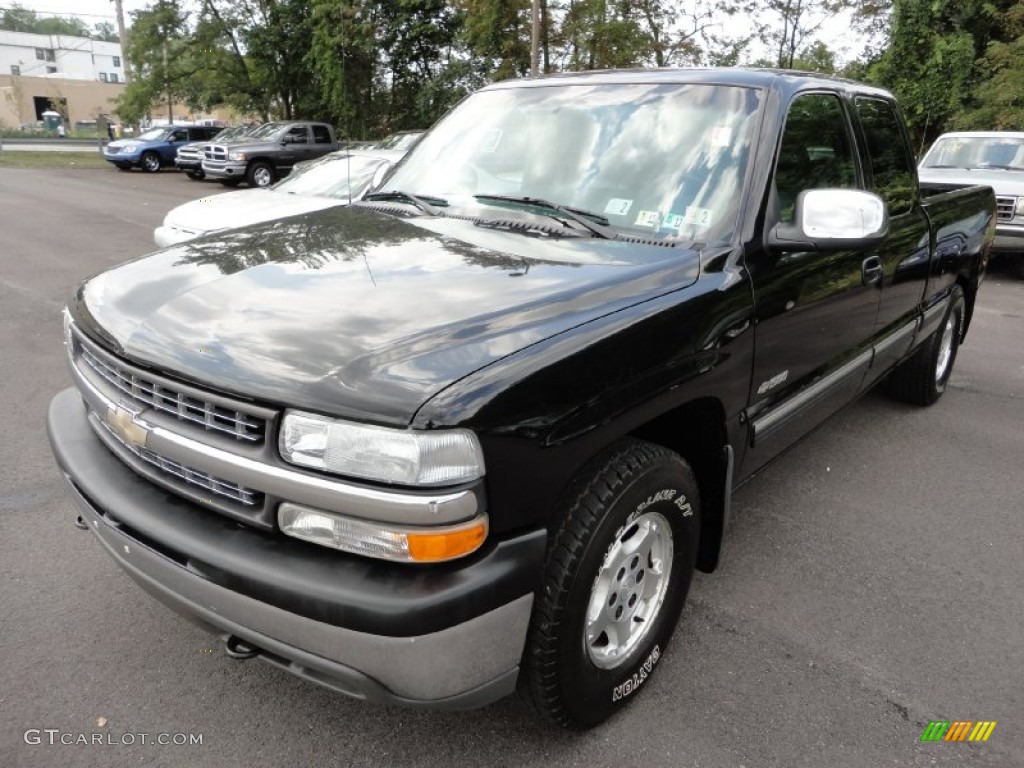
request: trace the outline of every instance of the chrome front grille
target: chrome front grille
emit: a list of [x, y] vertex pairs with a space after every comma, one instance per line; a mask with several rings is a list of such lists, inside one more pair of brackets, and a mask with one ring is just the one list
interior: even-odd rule
[[120, 153], [121, 149], [120, 147], [115, 147], [107, 146], [104, 150], [106, 154], [116, 154]]
[[199, 149], [194, 147], [183, 147], [177, 150], [177, 158], [182, 159], [197, 160], [201, 158], [201, 153]]
[[227, 158], [227, 147], [222, 145], [211, 144], [204, 147], [204, 155], [205, 159], [213, 161], [225, 161]]
[[208, 473], [187, 466], [175, 461], [159, 455], [148, 449], [130, 444], [121, 439], [97, 413], [97, 420], [104, 428], [107, 434], [116, 440], [118, 444], [139, 458], [159, 469], [164, 473], [178, 478], [191, 485], [197, 486], [247, 506], [254, 506], [263, 502], [263, 494], [242, 485], [218, 478]]
[[172, 415], [179, 420], [199, 426], [209, 431], [232, 436], [237, 440], [252, 443], [262, 443], [266, 433], [266, 423], [263, 419], [240, 410], [231, 410], [207, 400], [203, 400], [187, 395], [168, 382], [161, 383], [129, 369], [97, 349], [81, 343], [79, 359], [116, 389], [119, 394], [144, 407], [150, 407]]
[[997, 207], [997, 220], [1001, 222], [1009, 222], [1014, 218], [1017, 199], [1014, 197], [996, 197]]

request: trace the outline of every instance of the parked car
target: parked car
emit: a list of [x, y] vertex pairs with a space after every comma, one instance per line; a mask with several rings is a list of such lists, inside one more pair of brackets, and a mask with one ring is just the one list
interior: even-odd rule
[[377, 144], [377, 148], [384, 150], [395, 150], [407, 152], [416, 144], [425, 133], [425, 130], [409, 130], [394, 133], [388, 136]]
[[156, 246], [166, 247], [213, 232], [348, 204], [360, 198], [373, 181], [403, 157], [403, 152], [376, 150], [355, 152], [336, 152], [319, 159], [299, 164], [286, 179], [268, 188], [256, 188], [225, 193], [188, 202], [170, 211], [153, 233]]
[[111, 141], [104, 146], [104, 158], [119, 170], [128, 171], [137, 165], [145, 172], [156, 172], [165, 166], [173, 166], [178, 148], [189, 142], [209, 140], [222, 129], [214, 126], [170, 125], [150, 129], [136, 138]]
[[[379, 702], [446, 709], [482, 706], [517, 689], [541, 715], [565, 727], [593, 727], [635, 699], [661, 665], [696, 570], [713, 571], [719, 559], [733, 490], [837, 410], [880, 382], [906, 401], [928, 406], [942, 397], [970, 323], [992, 238], [996, 202], [989, 187], [972, 187], [921, 198], [913, 156], [897, 106], [886, 91], [840, 79], [775, 71], [661, 69], [588, 73], [495, 83], [461, 101], [362, 201], [193, 240], [94, 276], [72, 293], [64, 323], [73, 387], [55, 396], [47, 418], [51, 446], [82, 517], [77, 521], [148, 592], [217, 632], [234, 658], [258, 658], [331, 689]], [[115, 631], [101, 650], [117, 654]]]
[[[206, 140], [189, 143], [178, 147], [174, 163], [177, 168], [185, 173], [191, 180], [202, 180], [206, 176], [202, 168], [203, 150]], [[258, 126], [245, 124], [223, 129], [210, 138], [215, 138], [221, 142], [225, 142], [240, 138], [254, 131]]]
[[995, 132], [957, 132], [944, 134], [935, 141], [919, 165], [919, 173], [922, 185], [927, 189], [939, 191], [980, 184], [992, 187], [996, 195], [997, 207], [996, 235], [992, 251], [1016, 260], [1018, 273], [1024, 278], [1024, 132], [999, 131]]
[[339, 150], [333, 127], [325, 123], [298, 121], [284, 121], [265, 124], [248, 135], [225, 142], [213, 142], [205, 146], [202, 167], [205, 174], [227, 186], [237, 186], [244, 181], [254, 187], [266, 187], [288, 174], [295, 164]]

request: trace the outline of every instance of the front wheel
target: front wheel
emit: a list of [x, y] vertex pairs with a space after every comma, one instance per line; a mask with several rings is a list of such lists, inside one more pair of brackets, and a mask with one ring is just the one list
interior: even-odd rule
[[520, 693], [539, 714], [564, 727], [578, 729], [598, 725], [627, 704], [648, 680], [665, 651], [683, 607], [695, 565], [699, 535], [700, 502], [697, 484], [687, 462], [670, 450], [645, 442], [627, 439], [590, 463], [570, 491], [560, 524], [552, 540], [543, 584], [536, 599], [519, 681]]
[[942, 396], [951, 375], [962, 336], [965, 305], [963, 292], [959, 286], [954, 286], [941, 325], [923, 345], [912, 356], [893, 371], [889, 381], [889, 391], [895, 398], [918, 405], [932, 405]]
[[202, 180], [205, 176], [204, 171], [200, 170], [190, 170], [186, 172], [187, 177], [192, 180]]
[[140, 162], [143, 172], [152, 173], [159, 171], [161, 167], [161, 163], [159, 155], [154, 152], [147, 152], [142, 155]]
[[262, 161], [255, 161], [248, 166], [246, 177], [248, 184], [253, 187], [267, 187], [274, 183], [276, 179], [273, 167], [269, 163]]

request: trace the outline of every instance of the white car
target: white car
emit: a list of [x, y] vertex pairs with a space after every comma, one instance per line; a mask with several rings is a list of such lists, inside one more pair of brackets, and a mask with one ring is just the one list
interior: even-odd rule
[[[921, 162], [918, 169], [920, 181], [924, 190], [931, 193], [972, 185], [992, 186], [996, 197], [997, 207], [996, 235], [991, 252], [1011, 254], [1020, 262], [1024, 253], [1024, 132], [993, 131], [989, 132], [958, 132], [944, 134], [937, 139]], [[1018, 267], [1023, 275], [1024, 270], [1019, 263]]]
[[344, 205], [360, 198], [380, 175], [406, 154], [400, 151], [366, 150], [336, 152], [308, 163], [297, 165], [286, 179], [268, 188], [255, 188], [223, 193], [191, 201], [171, 210], [154, 233], [154, 241], [159, 248], [175, 245], [209, 233]]

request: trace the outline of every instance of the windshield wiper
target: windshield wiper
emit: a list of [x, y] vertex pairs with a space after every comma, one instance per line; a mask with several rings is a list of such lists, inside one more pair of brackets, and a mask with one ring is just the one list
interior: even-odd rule
[[[498, 194], [478, 194], [473, 197], [482, 202], [493, 201], [519, 203], [555, 212], [585, 228], [595, 235], [603, 239], [616, 239], [618, 234], [609, 228], [609, 220], [603, 215], [581, 209], [527, 196], [518, 196]], [[552, 215], [552, 218], [559, 218]]]
[[1020, 167], [1010, 165], [992, 164], [983, 164], [978, 166], [973, 166], [967, 169], [970, 170], [1021, 170]]
[[407, 201], [425, 213], [433, 217], [441, 216], [442, 212], [435, 206], [448, 206], [448, 201], [443, 198], [428, 196], [422, 196], [398, 190], [393, 190], [373, 193], [363, 196], [362, 201], [372, 201], [376, 200], [383, 201]]

